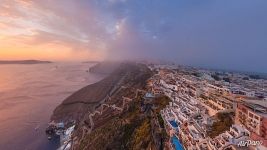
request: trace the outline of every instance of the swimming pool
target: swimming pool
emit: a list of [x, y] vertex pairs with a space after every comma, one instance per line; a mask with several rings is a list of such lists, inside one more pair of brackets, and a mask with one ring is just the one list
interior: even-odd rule
[[177, 128], [178, 126], [178, 125], [173, 119], [171, 122], [170, 120], [170, 125], [171, 123], [172, 127]]
[[171, 139], [171, 141], [175, 148], [175, 150], [184, 150], [183, 146], [182, 145], [178, 139], [177, 137], [173, 136]]

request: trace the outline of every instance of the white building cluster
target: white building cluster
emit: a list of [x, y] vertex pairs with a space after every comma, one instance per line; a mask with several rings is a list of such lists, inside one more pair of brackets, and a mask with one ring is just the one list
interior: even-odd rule
[[[179, 138], [179, 145], [183, 147], [183, 149], [194, 150], [232, 150], [239, 149], [238, 144], [243, 141], [249, 140], [250, 132], [245, 127], [235, 124], [232, 125], [229, 130], [222, 133], [214, 138], [208, 137], [209, 128], [216, 120], [215, 115], [219, 112], [234, 112], [236, 107], [237, 100], [230, 95], [235, 94], [232, 88], [230, 88], [229, 84], [223, 84], [219, 85], [212, 81], [207, 80], [205, 75], [205, 79], [196, 77], [182, 70], [176, 72], [174, 69], [162, 68], [158, 68], [156, 67], [150, 69], [157, 69], [158, 73], [152, 77], [149, 84], [154, 95], [158, 95], [163, 94], [169, 97], [171, 101], [169, 105], [165, 109], [161, 111], [162, 118], [164, 119], [167, 131], [170, 136], [170, 148], [175, 149], [179, 149], [176, 143], [171, 140], [174, 138]], [[255, 92], [247, 90], [246, 96], [255, 97]]]

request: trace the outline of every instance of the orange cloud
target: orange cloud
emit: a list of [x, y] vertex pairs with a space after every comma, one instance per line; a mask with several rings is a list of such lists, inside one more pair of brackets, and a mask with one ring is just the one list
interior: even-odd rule
[[0, 48], [0, 59], [5, 60], [10, 60], [17, 59], [15, 60], [26, 59], [40, 59], [45, 60], [64, 61], [68, 61], [85, 60], [94, 59], [92, 60], [101, 59], [101, 54], [96, 53], [92, 53], [88, 51], [75, 51], [75, 52], [71, 49], [62, 45], [48, 44], [46, 45], [33, 46], [17, 45], [12, 45], [14, 46], [6, 45], [1, 45]]
[[[89, 39], [88, 37], [89, 31], [81, 31], [87, 28], [83, 28], [84, 24], [73, 21], [73, 17], [68, 17], [71, 15], [79, 17], [79, 20], [83, 20], [83, 14], [87, 13], [83, 9], [83, 13], [77, 12], [78, 15], [74, 14], [77, 11], [71, 12], [68, 16], [64, 10], [61, 11], [56, 8], [47, 8], [55, 5], [49, 5], [49, 3], [40, 3], [36, 1], [26, 0], [16, 0], [14, 1], [4, 0], [0, 8], [0, 59], [38, 59], [61, 60], [87, 60], [91, 59], [95, 60], [103, 58], [105, 50], [103, 44], [99, 38]], [[96, 26], [92, 28], [93, 32], [91, 35], [98, 34], [98, 31], [103, 31]]]

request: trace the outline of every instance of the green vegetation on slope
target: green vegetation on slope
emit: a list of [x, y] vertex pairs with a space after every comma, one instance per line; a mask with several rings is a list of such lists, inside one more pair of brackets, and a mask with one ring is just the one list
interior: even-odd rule
[[136, 128], [131, 140], [131, 144], [130, 149], [134, 150], [147, 149], [150, 142], [152, 141], [151, 132], [150, 120], [147, 118], [143, 120], [142, 119], [142, 124], [137, 128]]
[[159, 114], [157, 114], [158, 121], [161, 128], [164, 128], [164, 121], [161, 115]]
[[163, 109], [169, 104], [170, 100], [167, 96], [163, 96], [155, 98], [154, 103], [154, 105], [158, 108], [154, 111], [156, 111], [156, 113], [161, 113], [159, 112]]
[[211, 127], [211, 131], [207, 134], [212, 138], [213, 138], [226, 131], [230, 129], [230, 128], [233, 123], [233, 121], [231, 117], [234, 114], [230, 113], [218, 113], [217, 115], [218, 121], [214, 122], [212, 126]]
[[85, 139], [81, 143], [79, 149], [83, 149], [90, 148], [90, 150], [100, 150], [104, 149], [113, 150], [127, 150], [129, 149], [134, 150], [147, 149], [155, 147], [153, 139], [153, 135], [152, 131], [158, 131], [159, 136], [166, 140], [166, 134], [164, 130], [157, 129], [157, 126], [155, 126], [155, 122], [152, 122], [152, 115], [156, 116], [160, 116], [159, 118], [156, 117], [160, 124], [160, 128], [164, 127], [164, 122], [159, 113], [161, 109], [163, 109], [168, 104], [170, 100], [166, 97], [161, 97], [157, 98], [151, 102], [155, 105], [155, 109], [152, 113], [145, 113], [141, 111], [141, 107], [140, 103], [143, 99], [142, 100], [143, 95], [141, 93], [136, 100], [129, 104], [129, 108], [118, 116], [114, 116], [114, 118], [103, 125], [95, 129], [91, 134], [87, 135]]

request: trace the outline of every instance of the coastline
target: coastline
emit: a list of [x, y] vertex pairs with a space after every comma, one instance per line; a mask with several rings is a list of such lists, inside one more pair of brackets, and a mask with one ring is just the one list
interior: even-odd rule
[[[122, 69], [118, 69], [109, 74], [105, 72], [106, 77], [100, 81], [96, 83], [88, 85], [75, 92], [64, 100], [63, 101], [58, 107], [56, 107], [51, 117], [51, 121], [60, 122], [68, 122], [68, 120], [74, 120], [78, 121], [82, 118], [84, 117], [85, 112], [87, 112], [89, 107], [89, 111], [93, 111], [95, 107], [99, 105], [108, 95], [110, 95], [111, 90], [112, 90], [117, 82], [122, 78], [123, 74]], [[97, 70], [101, 70], [102, 69], [98, 67], [98, 64], [92, 67], [96, 69], [94, 73], [104, 75]], [[89, 72], [92, 73], [92, 71]]]

